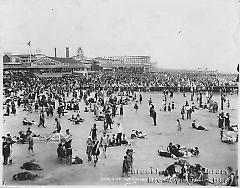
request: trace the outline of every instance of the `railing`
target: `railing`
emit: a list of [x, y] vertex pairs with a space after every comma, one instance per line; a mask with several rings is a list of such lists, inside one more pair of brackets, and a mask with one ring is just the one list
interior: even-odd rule
[[[136, 91], [147, 92], [162, 92], [166, 89], [171, 90], [174, 92], [191, 92], [191, 87], [142, 87], [140, 86], [136, 87], [132, 87], [124, 86], [120, 88], [125, 91], [128, 90]], [[222, 86], [217, 86], [213, 87], [205, 87], [205, 89], [200, 88], [202, 87], [197, 87], [197, 90], [206, 91], [211, 91], [214, 93], [219, 93], [224, 87], [226, 93], [229, 93], [234, 91], [238, 93], [238, 87], [236, 86], [220, 87]], [[83, 89], [88, 89], [93, 90], [95, 89], [94, 86], [82, 86]], [[118, 91], [120, 87], [118, 86], [112, 88], [116, 91]], [[102, 90], [106, 87], [104, 86], [100, 86], [100, 89]]]

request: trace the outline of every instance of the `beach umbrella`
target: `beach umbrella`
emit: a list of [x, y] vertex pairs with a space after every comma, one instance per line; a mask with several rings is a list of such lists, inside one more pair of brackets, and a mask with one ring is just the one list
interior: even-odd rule
[[47, 138], [47, 142], [62, 143], [66, 142], [66, 140], [63, 134], [61, 133], [55, 133], [53, 134], [49, 137]]

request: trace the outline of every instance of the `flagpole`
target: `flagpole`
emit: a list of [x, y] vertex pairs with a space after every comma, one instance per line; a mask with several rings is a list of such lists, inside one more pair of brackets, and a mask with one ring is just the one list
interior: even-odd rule
[[31, 48], [31, 43], [30, 46], [30, 66], [31, 64], [31, 51], [32, 53]]
[[31, 64], [31, 48], [30, 50], [30, 66]]
[[30, 55], [29, 53], [30, 57], [30, 66], [31, 64], [31, 41], [30, 41], [26, 44], [28, 45], [30, 50]]

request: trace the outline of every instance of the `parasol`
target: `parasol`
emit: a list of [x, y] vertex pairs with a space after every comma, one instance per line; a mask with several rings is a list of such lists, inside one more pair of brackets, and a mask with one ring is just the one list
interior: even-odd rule
[[59, 143], [63, 143], [67, 141], [66, 140], [63, 134], [61, 133], [55, 133], [51, 135], [49, 135], [51, 136], [47, 138], [47, 142]]

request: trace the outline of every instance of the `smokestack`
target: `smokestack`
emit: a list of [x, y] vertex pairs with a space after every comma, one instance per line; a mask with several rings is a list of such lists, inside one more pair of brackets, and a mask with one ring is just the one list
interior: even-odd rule
[[57, 56], [57, 50], [58, 49], [54, 48], [54, 54], [56, 58]]
[[69, 47], [66, 47], [66, 58], [69, 58]]

